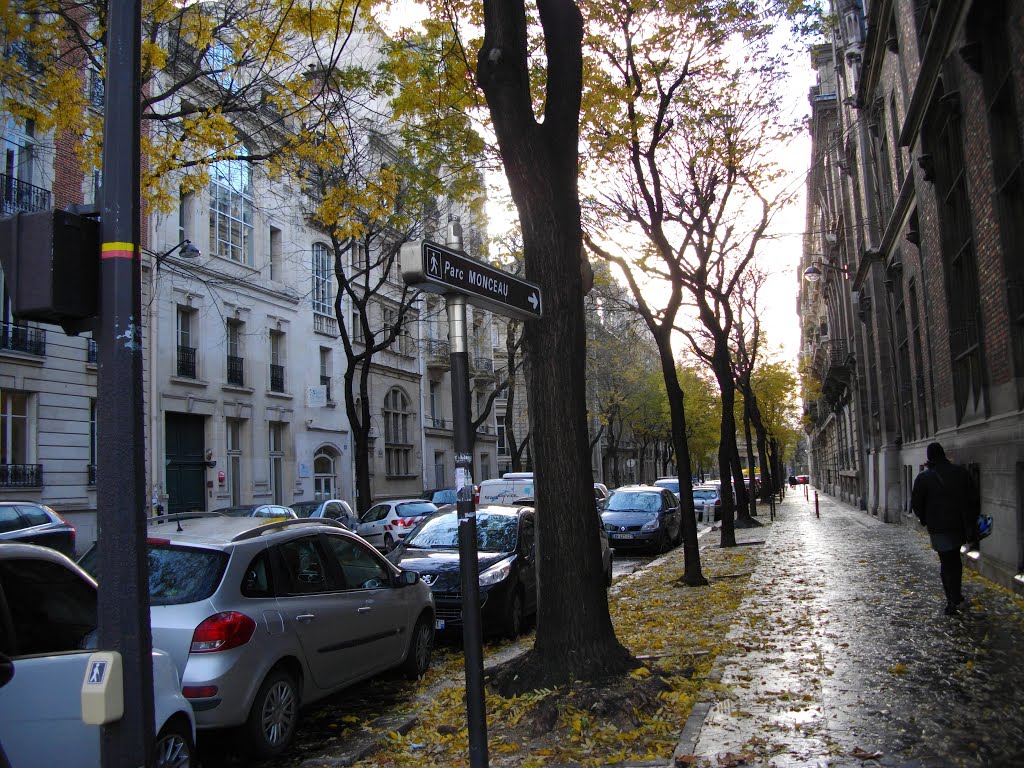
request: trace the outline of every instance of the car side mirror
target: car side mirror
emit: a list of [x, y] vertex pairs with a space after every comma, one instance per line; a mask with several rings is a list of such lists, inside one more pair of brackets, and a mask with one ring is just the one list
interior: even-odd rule
[[420, 580], [420, 576], [418, 572], [407, 570], [402, 570], [399, 581], [402, 586], [411, 586], [415, 584]]
[[0, 688], [6, 685], [13, 677], [15, 673], [15, 669], [13, 661], [6, 654], [0, 653]]

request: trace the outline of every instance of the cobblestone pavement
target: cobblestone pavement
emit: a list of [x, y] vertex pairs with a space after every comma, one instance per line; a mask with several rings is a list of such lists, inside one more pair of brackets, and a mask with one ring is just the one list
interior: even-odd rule
[[753, 594], [744, 602], [730, 636], [738, 644], [736, 653], [718, 660], [722, 687], [708, 703], [696, 707], [676, 751], [678, 763], [705, 766], [763, 765], [784, 768], [790, 766], [1024, 766], [1024, 602], [965, 568], [966, 609], [958, 616], [945, 616], [936, 555], [930, 550], [926, 536], [912, 527], [888, 524], [819, 493], [820, 518], [815, 517], [813, 488], [806, 501], [800, 487], [779, 505], [776, 521], [761, 528], [737, 531], [739, 542], [764, 541], [762, 555], [752, 579]]

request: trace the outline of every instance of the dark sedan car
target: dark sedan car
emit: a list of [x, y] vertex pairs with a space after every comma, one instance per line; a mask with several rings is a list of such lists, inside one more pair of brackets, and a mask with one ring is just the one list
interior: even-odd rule
[[[524, 631], [528, 617], [536, 612], [536, 575], [533, 509], [528, 507], [485, 506], [476, 510], [480, 602], [484, 632], [515, 637]], [[462, 630], [461, 580], [458, 543], [459, 522], [456, 509], [440, 510], [424, 519], [387, 558], [403, 569], [418, 572], [434, 594], [437, 631]]]
[[637, 485], [618, 489], [608, 501], [602, 516], [602, 521], [608, 534], [612, 548], [641, 548], [663, 553], [680, 542], [682, 537], [681, 517], [678, 500], [672, 491], [661, 487]]
[[0, 542], [8, 541], [46, 546], [61, 552], [71, 558], [75, 558], [76, 534], [75, 528], [64, 520], [59, 514], [47, 506], [32, 502], [15, 501], [11, 502], [0, 502]]

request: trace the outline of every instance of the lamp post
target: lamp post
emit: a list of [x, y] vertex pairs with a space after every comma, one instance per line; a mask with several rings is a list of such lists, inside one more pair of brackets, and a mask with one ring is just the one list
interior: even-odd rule
[[815, 260], [804, 270], [803, 275], [804, 279], [812, 283], [819, 281], [823, 275], [823, 270], [833, 270], [840, 273], [844, 278], [849, 279], [850, 275], [848, 266], [836, 266], [820, 260]]

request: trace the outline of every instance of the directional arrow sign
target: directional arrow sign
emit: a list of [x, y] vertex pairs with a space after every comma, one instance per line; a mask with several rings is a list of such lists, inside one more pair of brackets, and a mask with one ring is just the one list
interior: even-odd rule
[[487, 308], [501, 315], [526, 320], [540, 318], [542, 313], [540, 288], [536, 285], [472, 258], [462, 252], [428, 241], [417, 241], [403, 245], [401, 253], [402, 276], [406, 283], [418, 289], [439, 294], [456, 293], [465, 295], [470, 303]]

